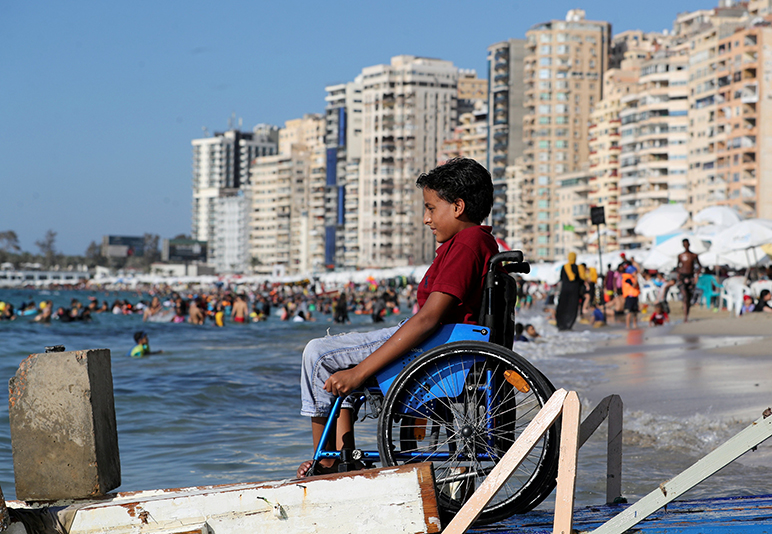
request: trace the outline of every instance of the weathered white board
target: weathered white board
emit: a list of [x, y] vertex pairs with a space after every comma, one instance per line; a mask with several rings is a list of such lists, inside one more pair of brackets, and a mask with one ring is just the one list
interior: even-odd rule
[[430, 462], [348, 473], [328, 475], [293, 481], [213, 486], [119, 494], [104, 501], [70, 505], [58, 513], [69, 534], [115, 533], [194, 534], [233, 534], [256, 533], [272, 534], [307, 533], [437, 533], [441, 528], [436, 502], [433, 471]]

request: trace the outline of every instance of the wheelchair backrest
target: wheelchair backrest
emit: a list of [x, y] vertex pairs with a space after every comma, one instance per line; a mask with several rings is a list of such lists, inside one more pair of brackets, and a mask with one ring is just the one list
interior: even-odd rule
[[[515, 331], [515, 312], [517, 300], [517, 282], [510, 273], [530, 273], [530, 267], [528, 263], [523, 261], [523, 255], [521, 251], [506, 251], [496, 255], [490, 260], [484, 286], [482, 302], [478, 324], [491, 329], [490, 341], [511, 349], [514, 343]], [[500, 266], [503, 262], [508, 262], [505, 266]]]

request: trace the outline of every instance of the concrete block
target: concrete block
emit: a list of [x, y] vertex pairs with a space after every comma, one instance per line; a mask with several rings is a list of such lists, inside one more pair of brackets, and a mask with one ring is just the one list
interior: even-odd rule
[[17, 499], [28, 501], [46, 501], [87, 498], [103, 495], [120, 485], [120, 464], [114, 403], [110, 353], [108, 349], [32, 354], [21, 363], [18, 370], [9, 383], [9, 415]]

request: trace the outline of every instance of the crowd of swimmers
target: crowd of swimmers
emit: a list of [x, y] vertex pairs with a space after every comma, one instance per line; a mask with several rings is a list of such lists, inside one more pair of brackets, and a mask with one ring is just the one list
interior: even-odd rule
[[344, 288], [327, 291], [304, 284], [271, 286], [265, 285], [246, 290], [217, 289], [206, 292], [189, 292], [173, 291], [163, 287], [148, 288], [147, 293], [138, 294], [136, 299], [116, 298], [110, 303], [95, 296], [89, 296], [85, 303], [76, 298], [71, 299], [69, 307], [62, 306], [54, 307], [52, 300], [22, 302], [17, 308], [10, 302], [0, 301], [0, 320], [30, 319], [36, 322], [48, 323], [54, 320], [62, 322], [90, 322], [97, 314], [130, 315], [141, 315], [144, 321], [177, 323], [212, 324], [221, 328], [227, 323], [245, 323], [265, 321], [272, 317], [276, 320], [296, 322], [314, 321], [324, 314], [337, 323], [351, 323], [350, 315], [367, 315], [375, 322], [382, 322], [388, 315], [399, 314], [403, 309], [412, 310], [415, 304], [415, 285], [408, 283], [397, 285], [386, 281], [379, 284], [368, 284], [364, 286], [348, 285]]

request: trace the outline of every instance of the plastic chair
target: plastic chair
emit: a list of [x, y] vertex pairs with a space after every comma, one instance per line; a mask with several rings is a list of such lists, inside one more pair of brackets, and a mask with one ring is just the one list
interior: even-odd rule
[[703, 274], [699, 276], [696, 286], [696, 289], [701, 292], [699, 300], [701, 304], [709, 308], [712, 307], [713, 299], [720, 296], [721, 294], [722, 285], [717, 283], [713, 275]]

